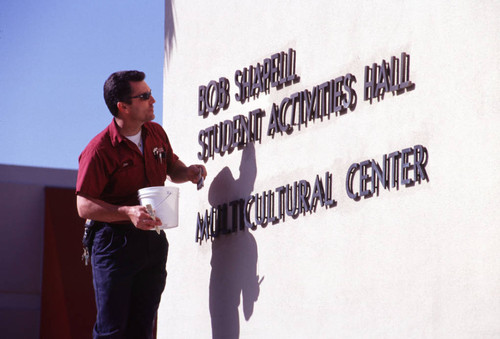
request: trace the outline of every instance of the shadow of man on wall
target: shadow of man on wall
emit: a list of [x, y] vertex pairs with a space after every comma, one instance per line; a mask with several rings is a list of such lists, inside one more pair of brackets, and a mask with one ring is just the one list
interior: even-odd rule
[[[230, 339], [239, 337], [240, 327], [238, 307], [242, 298], [244, 318], [248, 321], [253, 313], [254, 304], [258, 298], [259, 288], [257, 269], [258, 252], [255, 239], [246, 226], [244, 230], [239, 230], [235, 233], [221, 234], [213, 239], [212, 246], [211, 271], [209, 293], [209, 304], [212, 328], [212, 338], [216, 339], [225, 338]], [[208, 196], [210, 205], [216, 207], [221, 204], [244, 198], [251, 194], [253, 190], [257, 172], [254, 145], [250, 142], [242, 152], [242, 157], [239, 169], [239, 178], [235, 179], [230, 169], [226, 167], [220, 171], [211, 184]], [[228, 229], [232, 229], [232, 225], [228, 225]]]

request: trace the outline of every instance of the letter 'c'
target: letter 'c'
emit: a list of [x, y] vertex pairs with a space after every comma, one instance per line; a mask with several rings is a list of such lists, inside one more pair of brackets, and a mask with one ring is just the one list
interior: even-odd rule
[[356, 200], [360, 197], [358, 193], [353, 193], [352, 188], [353, 181], [354, 177], [356, 171], [358, 171], [360, 167], [358, 163], [353, 163], [349, 168], [347, 172], [345, 184], [347, 195], [352, 199]]

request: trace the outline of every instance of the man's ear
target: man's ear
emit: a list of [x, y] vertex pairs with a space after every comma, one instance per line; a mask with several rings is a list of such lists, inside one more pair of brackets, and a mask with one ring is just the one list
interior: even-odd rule
[[117, 107], [119, 111], [120, 112], [125, 112], [127, 109], [127, 104], [123, 102], [119, 102], [117, 103]]

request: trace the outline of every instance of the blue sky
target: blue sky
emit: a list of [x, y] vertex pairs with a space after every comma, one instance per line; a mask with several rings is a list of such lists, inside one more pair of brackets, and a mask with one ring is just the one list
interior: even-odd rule
[[128, 69], [138, 69], [146, 72], [146, 81], [152, 89], [156, 102], [155, 107], [156, 121], [162, 123], [162, 89], [164, 50], [164, 1], [100, 0], [73, 1], [41, 0], [0, 0], [0, 141], [1, 145], [0, 164], [72, 169], [77, 169], [79, 155], [90, 139], [107, 126], [112, 118], [104, 103], [102, 92], [103, 83], [113, 71]]

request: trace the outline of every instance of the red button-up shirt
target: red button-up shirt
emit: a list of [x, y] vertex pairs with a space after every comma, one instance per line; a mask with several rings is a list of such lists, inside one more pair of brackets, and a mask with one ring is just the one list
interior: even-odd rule
[[117, 205], [135, 205], [139, 204], [137, 192], [140, 188], [164, 185], [167, 175], [178, 158], [174, 153], [164, 129], [158, 124], [153, 122], [147, 122], [142, 126], [143, 154], [135, 144], [119, 133], [114, 118], [110, 125], [104, 130], [91, 140], [79, 157], [79, 167], [77, 179], [76, 192]]

